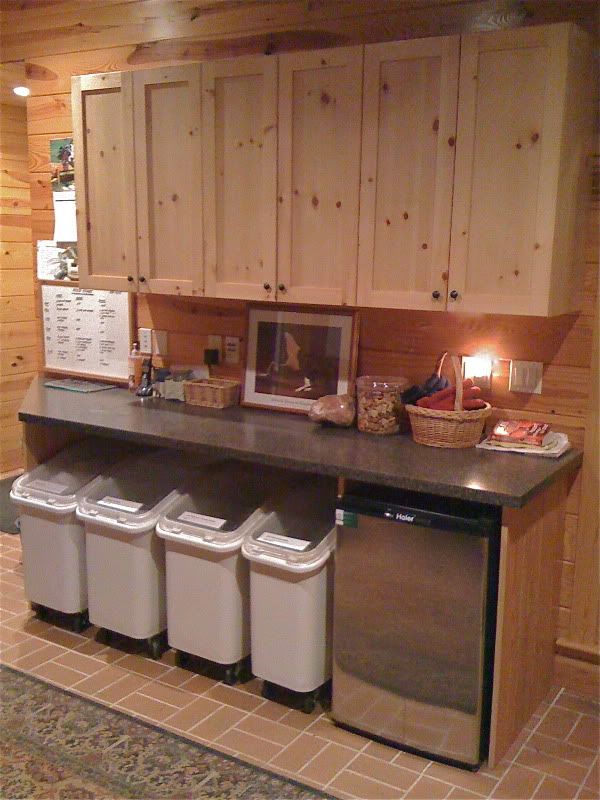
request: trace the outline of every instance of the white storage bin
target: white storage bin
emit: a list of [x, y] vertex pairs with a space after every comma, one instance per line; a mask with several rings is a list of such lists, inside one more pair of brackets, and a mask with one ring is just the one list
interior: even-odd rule
[[241, 546], [245, 536], [251, 534], [266, 518], [267, 512], [263, 506], [267, 497], [287, 481], [284, 473], [246, 463], [229, 461], [217, 464], [207, 469], [203, 482], [191, 487], [159, 520], [155, 532], [165, 540], [166, 560], [168, 644], [179, 651], [179, 661], [184, 664], [188, 654], [223, 667], [219, 674], [229, 684], [251, 673], [242, 663], [250, 653], [249, 563], [241, 556]]
[[164, 545], [154, 532], [157, 521], [179, 497], [177, 490], [190, 480], [193, 472], [202, 480], [202, 469], [198, 462], [190, 461], [190, 457], [172, 450], [162, 450], [145, 457], [132, 459], [122, 464], [106, 478], [93, 486], [78, 505], [77, 516], [85, 522], [90, 621], [99, 627], [138, 640], [147, 640], [150, 655], [160, 655], [160, 647], [156, 637], [166, 629], [165, 570]]
[[333, 560], [330, 556], [335, 549], [335, 482], [328, 480], [305, 479], [277, 501], [274, 509], [255, 531], [246, 537], [242, 547], [243, 555], [250, 560], [252, 669], [255, 675], [270, 683], [301, 693], [314, 692], [331, 678]]
[[18, 478], [13, 484], [10, 494], [11, 499], [20, 511], [20, 528], [23, 556], [25, 594], [30, 602], [42, 610], [58, 611], [62, 614], [79, 616], [71, 620], [73, 627], [78, 630], [87, 625], [88, 594], [87, 590], [85, 538], [83, 525], [76, 519], [76, 508], [79, 499], [99, 480], [98, 476], [117, 462], [131, 454], [131, 445], [91, 438], [67, 447], [51, 459]]

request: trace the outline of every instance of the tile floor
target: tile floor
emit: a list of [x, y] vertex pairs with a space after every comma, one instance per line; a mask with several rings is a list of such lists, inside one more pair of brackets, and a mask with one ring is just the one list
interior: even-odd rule
[[335, 727], [324, 714], [306, 715], [262, 699], [257, 679], [235, 689], [174, 666], [173, 651], [168, 651], [158, 663], [137, 655], [130, 655], [95, 642], [93, 627], [78, 636], [35, 619], [24, 596], [19, 536], [0, 534], [0, 660], [8, 665], [125, 712], [156, 723], [163, 728], [322, 789], [339, 798], [363, 798], [373, 800], [459, 798], [570, 799], [591, 800], [599, 797], [598, 761], [599, 705], [557, 688], [532, 717], [521, 739], [503, 763], [491, 771], [484, 767], [475, 774], [431, 762], [373, 742]]

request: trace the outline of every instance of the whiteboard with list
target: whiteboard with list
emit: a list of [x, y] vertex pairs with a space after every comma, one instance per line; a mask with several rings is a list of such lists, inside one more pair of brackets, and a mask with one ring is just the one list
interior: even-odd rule
[[45, 363], [47, 369], [73, 372], [112, 378], [128, 379], [129, 334], [129, 294], [124, 292], [80, 289], [68, 286], [42, 285], [42, 293]]

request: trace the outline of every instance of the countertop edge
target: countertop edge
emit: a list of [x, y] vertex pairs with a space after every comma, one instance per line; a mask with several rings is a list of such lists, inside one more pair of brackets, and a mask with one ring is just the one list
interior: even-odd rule
[[154, 446], [180, 448], [191, 452], [200, 449], [217, 450], [225, 455], [246, 461], [252, 461], [272, 466], [290, 469], [386, 486], [467, 500], [502, 507], [521, 508], [553, 482], [581, 466], [584, 453], [571, 451], [571, 457], [558, 467], [557, 471], [520, 496], [466, 487], [443, 486], [438, 483], [415, 479], [407, 475], [399, 481], [397, 477], [389, 477], [384, 474], [362, 469], [356, 466], [343, 470], [335, 465], [317, 464], [277, 455], [258, 453], [241, 447], [219, 446], [197, 442], [169, 439], [158, 434], [135, 432], [92, 423], [71, 420], [19, 410], [18, 418], [21, 422], [68, 428], [115, 439]]

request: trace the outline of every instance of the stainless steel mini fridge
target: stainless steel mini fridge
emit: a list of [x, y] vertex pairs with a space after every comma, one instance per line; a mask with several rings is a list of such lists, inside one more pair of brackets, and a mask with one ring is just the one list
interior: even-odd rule
[[338, 503], [337, 518], [338, 531], [334, 599], [334, 650], [332, 715], [338, 723], [404, 749], [475, 770], [488, 753], [500, 528], [500, 508], [421, 494], [356, 487]]

